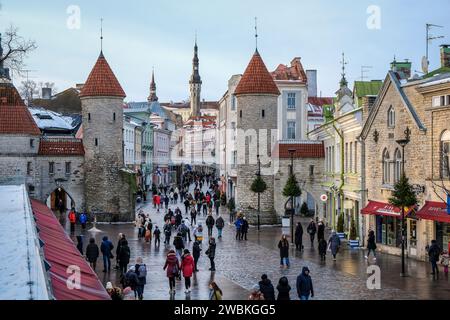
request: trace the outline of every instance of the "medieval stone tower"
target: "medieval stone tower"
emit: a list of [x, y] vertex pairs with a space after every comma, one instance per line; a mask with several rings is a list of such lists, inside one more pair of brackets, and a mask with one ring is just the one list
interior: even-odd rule
[[199, 64], [198, 51], [197, 42], [195, 42], [194, 50], [193, 65], [193, 69], [191, 77], [189, 82], [190, 86], [190, 96], [191, 116], [196, 117], [201, 115], [200, 109], [201, 99], [201, 87], [202, 83], [201, 78], [199, 72]]
[[234, 93], [237, 99], [237, 162], [237, 188], [236, 192], [238, 196], [237, 205], [249, 219], [251, 223], [255, 223], [257, 218], [257, 209], [258, 205], [257, 194], [249, 190], [258, 170], [257, 156], [259, 155], [261, 166], [261, 175], [267, 185], [267, 190], [261, 194], [261, 223], [275, 223], [277, 219], [274, 209], [274, 187], [273, 174], [276, 169], [272, 157], [272, 150], [277, 140], [277, 100], [280, 93], [274, 81], [257, 50], [256, 50], [245, 71]]
[[110, 67], [102, 52], [99, 57], [80, 93], [82, 108], [83, 130], [83, 143], [85, 151], [85, 193], [86, 209], [89, 214], [96, 214], [98, 220], [115, 221], [129, 221], [130, 217], [134, 217], [133, 204], [129, 196], [129, 185], [121, 170], [123, 166], [123, 136], [122, 132], [123, 120], [123, 101], [126, 95]]

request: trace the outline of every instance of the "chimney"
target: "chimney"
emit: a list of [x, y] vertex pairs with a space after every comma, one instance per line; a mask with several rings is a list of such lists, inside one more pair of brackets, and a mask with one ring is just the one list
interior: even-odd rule
[[311, 97], [317, 97], [317, 70], [306, 70], [307, 81], [308, 89], [308, 96]]
[[395, 72], [399, 75], [400, 79], [409, 79], [411, 76], [411, 62], [409, 62], [406, 58], [404, 62], [399, 62], [394, 59], [394, 60], [391, 64], [391, 70]]
[[42, 99], [50, 100], [52, 95], [52, 89], [47, 87], [43, 88], [42, 89]]
[[440, 52], [441, 67], [445, 67], [450, 68], [450, 45], [446, 44], [444, 44], [439, 47], [441, 47]]

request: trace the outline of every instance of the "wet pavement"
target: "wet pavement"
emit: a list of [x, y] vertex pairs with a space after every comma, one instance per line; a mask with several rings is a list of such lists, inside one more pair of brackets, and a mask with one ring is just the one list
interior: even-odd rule
[[[203, 253], [199, 261], [199, 271], [192, 279], [192, 291], [189, 296], [184, 293], [184, 280], [176, 282], [177, 292], [174, 299], [208, 300], [208, 285], [214, 279], [222, 290], [224, 299], [246, 300], [250, 290], [259, 281], [262, 274], [266, 272], [276, 288], [280, 276], [286, 276], [292, 288], [291, 299], [298, 299], [295, 289], [295, 281], [303, 266], [308, 266], [311, 271], [316, 299], [364, 299], [450, 299], [450, 280], [441, 273], [440, 279], [432, 279], [428, 263], [407, 259], [408, 277], [400, 277], [400, 257], [377, 253], [377, 262], [364, 260], [364, 250], [343, 248], [334, 263], [329, 252], [326, 262], [320, 262], [317, 250], [312, 248], [306, 234], [303, 239], [305, 250], [301, 254], [291, 247], [290, 260], [292, 266], [288, 269], [279, 269], [279, 253], [277, 244], [283, 232], [289, 234], [289, 230], [278, 227], [263, 226], [259, 232], [252, 226], [249, 231], [248, 240], [235, 240], [233, 226], [227, 224], [223, 232], [223, 239], [217, 239], [216, 260], [216, 272], [209, 272], [209, 260]], [[163, 267], [166, 254], [173, 246], [162, 243], [159, 247], [138, 239], [135, 224], [98, 224], [99, 233], [83, 232], [78, 224], [75, 235], [84, 234], [84, 246], [86, 247], [89, 237], [94, 236], [97, 244], [101, 244], [101, 238], [106, 234], [116, 247], [118, 232], [125, 233], [131, 250], [131, 264], [140, 255], [143, 259], [148, 271], [144, 299], [170, 299], [168, 281]], [[381, 290], [367, 288], [367, 268], [369, 264], [379, 265], [381, 272]], [[119, 275], [114, 269], [109, 273], [102, 273], [103, 263], [100, 256], [96, 272], [104, 285], [109, 281], [119, 286]], [[149, 202], [141, 208], [149, 214], [154, 224], [162, 228], [164, 211], [158, 214]], [[202, 254], [206, 249], [208, 239], [205, 227]], [[176, 205], [170, 205], [173, 211], [178, 205], [184, 214], [184, 205], [180, 203]], [[308, 219], [300, 219], [306, 231]], [[197, 220], [204, 223], [205, 217], [200, 215]], [[192, 253], [192, 242], [188, 242], [187, 247]], [[226, 213], [223, 217], [227, 223], [229, 218]], [[213, 236], [218, 235], [215, 228]], [[161, 235], [162, 242], [165, 236]]]

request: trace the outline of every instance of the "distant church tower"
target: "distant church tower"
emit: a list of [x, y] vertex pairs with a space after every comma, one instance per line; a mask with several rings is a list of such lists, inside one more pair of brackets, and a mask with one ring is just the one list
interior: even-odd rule
[[158, 98], [156, 94], [156, 84], [154, 78], [154, 71], [152, 71], [152, 77], [150, 87], [150, 93], [148, 98], [148, 102], [150, 103], [153, 102], [158, 101]]
[[199, 65], [198, 52], [197, 41], [195, 41], [194, 51], [193, 66], [193, 71], [189, 82], [190, 86], [190, 98], [191, 116], [195, 117], [201, 115], [200, 109], [201, 101], [200, 99], [201, 95], [201, 88], [202, 82], [199, 73]]
[[86, 209], [89, 214], [96, 213], [99, 220], [130, 221], [133, 206], [129, 199], [127, 186], [124, 182], [120, 172], [123, 166], [123, 106], [126, 95], [104, 56], [101, 52], [86, 82], [82, 88], [80, 94], [82, 106], [83, 134], [83, 143], [85, 151], [85, 193]]

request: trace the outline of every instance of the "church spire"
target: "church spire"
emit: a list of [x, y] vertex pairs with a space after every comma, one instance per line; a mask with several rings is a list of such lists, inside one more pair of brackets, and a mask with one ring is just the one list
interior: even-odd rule
[[197, 39], [197, 35], [195, 35], [194, 55], [193, 60], [193, 69], [191, 77], [189, 82], [190, 86], [190, 96], [191, 116], [197, 117], [201, 115], [200, 110], [200, 101], [201, 87], [202, 81], [199, 72], [199, 63], [198, 52]]
[[148, 101], [151, 102], [158, 101], [158, 98], [156, 94], [156, 84], [154, 78], [154, 68], [152, 71], [152, 77], [150, 87], [150, 94], [148, 98]]
[[342, 68], [340, 84], [341, 87], [346, 87], [348, 84], [348, 82], [345, 77], [345, 65], [349, 62], [345, 61], [345, 55], [343, 51], [342, 56], [342, 60], [341, 62]]

